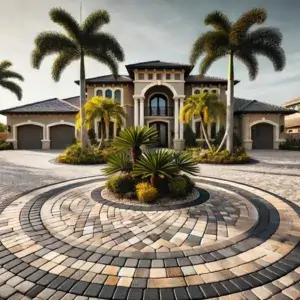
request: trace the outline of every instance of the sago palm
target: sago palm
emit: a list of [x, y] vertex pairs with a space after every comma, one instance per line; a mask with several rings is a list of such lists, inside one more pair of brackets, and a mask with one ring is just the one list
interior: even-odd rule
[[[48, 31], [39, 33], [34, 41], [35, 48], [32, 54], [32, 64], [34, 68], [39, 69], [44, 58], [49, 55], [58, 54], [54, 62], [52, 68], [52, 77], [55, 81], [59, 81], [61, 75], [65, 68], [75, 61], [80, 60], [80, 108], [84, 106], [86, 99], [85, 70], [85, 57], [89, 57], [109, 67], [115, 77], [118, 75], [118, 62], [124, 61], [124, 56], [123, 49], [114, 36], [100, 30], [102, 26], [110, 22], [110, 17], [107, 11], [103, 10], [98, 10], [91, 13], [81, 25], [68, 12], [61, 8], [54, 8], [50, 10], [50, 17], [53, 22], [59, 25], [65, 30], [65, 34], [58, 32]], [[87, 144], [86, 133], [83, 124], [81, 124], [81, 138], [83, 149]], [[83, 109], [81, 109], [81, 120], [83, 121], [85, 118]]]
[[121, 150], [131, 150], [133, 164], [137, 163], [136, 162], [142, 154], [141, 146], [146, 145], [144, 146], [151, 145], [155, 145], [156, 141], [152, 138], [157, 137], [158, 133], [154, 127], [149, 128], [144, 126], [142, 127], [130, 127], [126, 128], [120, 132], [119, 136], [115, 138], [112, 144], [115, 147]]
[[[115, 121], [117, 126], [123, 126], [124, 120], [127, 114], [122, 106], [113, 99], [96, 96], [86, 102], [84, 106], [84, 111], [85, 119], [83, 123], [86, 129], [88, 130], [92, 128], [94, 124], [94, 119], [99, 119], [101, 124], [101, 140], [99, 148], [101, 149], [104, 147], [105, 135], [111, 121]], [[80, 113], [78, 113], [76, 119], [76, 127], [80, 129], [82, 122]]]
[[183, 107], [180, 113], [180, 121], [183, 123], [189, 123], [194, 118], [199, 118], [200, 122], [200, 129], [203, 133], [206, 142], [210, 150], [212, 150], [212, 147], [208, 137], [207, 132], [204, 125], [210, 122], [216, 122], [218, 117], [221, 118], [225, 115], [225, 105], [219, 100], [218, 95], [213, 93], [207, 92], [202, 92], [199, 94], [190, 96], [186, 99]]
[[253, 26], [263, 24], [267, 18], [267, 12], [263, 9], [255, 8], [243, 14], [235, 23], [231, 22], [226, 15], [219, 11], [212, 12], [205, 17], [205, 24], [213, 27], [213, 30], [208, 31], [200, 36], [195, 42], [192, 48], [190, 56], [190, 63], [194, 65], [201, 55], [205, 55], [200, 65], [200, 73], [205, 74], [213, 63], [224, 57], [228, 56], [228, 77], [227, 100], [226, 125], [226, 131], [221, 146], [222, 146], [227, 136], [227, 143], [226, 147], [228, 151], [233, 152], [233, 130], [234, 108], [234, 58], [240, 60], [248, 69], [250, 80], [254, 80], [258, 76], [259, 66], [257, 56], [263, 56], [269, 59], [273, 64], [275, 71], [282, 71], [285, 65], [285, 53], [281, 46], [282, 40], [282, 34], [278, 29], [271, 27], [262, 27], [251, 30]]
[[132, 170], [132, 163], [131, 158], [129, 154], [125, 152], [119, 152], [109, 157], [107, 161], [107, 165], [104, 169], [103, 167], [103, 172], [107, 175], [111, 175], [120, 172], [126, 173], [130, 173]]
[[9, 69], [12, 65], [13, 64], [9, 61], [5, 60], [1, 62], [0, 63], [0, 86], [8, 90], [13, 93], [17, 96], [18, 100], [22, 100], [22, 88], [16, 83], [10, 80], [15, 79], [22, 81], [24, 81], [24, 79], [19, 73], [9, 70]]

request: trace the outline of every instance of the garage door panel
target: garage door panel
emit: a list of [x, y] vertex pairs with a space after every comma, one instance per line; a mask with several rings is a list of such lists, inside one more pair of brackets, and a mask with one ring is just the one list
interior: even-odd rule
[[21, 126], [17, 126], [17, 135], [18, 149], [26, 149], [31, 150], [38, 149], [42, 149], [43, 129], [41, 126], [33, 125], [25, 125]]
[[74, 126], [72, 126], [63, 124], [61, 125], [57, 125], [50, 127], [50, 148], [52, 149], [56, 149], [61, 150], [59, 149], [64, 149], [68, 146], [71, 145], [75, 137], [75, 130]]
[[251, 131], [251, 135], [253, 143], [253, 149], [273, 149], [274, 139], [273, 129], [273, 125], [266, 123], [260, 123], [253, 126], [252, 125]]

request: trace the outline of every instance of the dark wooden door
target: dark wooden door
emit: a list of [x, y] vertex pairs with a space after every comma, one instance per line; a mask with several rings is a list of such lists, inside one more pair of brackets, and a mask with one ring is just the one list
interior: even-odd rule
[[260, 123], [253, 126], [252, 125], [251, 132], [251, 137], [253, 142], [252, 147], [254, 149], [273, 149], [274, 136], [273, 131], [273, 125], [266, 123]]
[[42, 149], [43, 129], [41, 126], [33, 125], [25, 125], [17, 127], [17, 148], [20, 149], [29, 149], [27, 150], [36, 149]]

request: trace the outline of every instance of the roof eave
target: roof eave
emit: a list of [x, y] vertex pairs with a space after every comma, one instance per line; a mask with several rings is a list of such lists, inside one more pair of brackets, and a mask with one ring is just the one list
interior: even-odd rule
[[63, 111], [49, 112], [6, 112], [0, 111], [0, 114], [5, 116], [10, 115], [46, 115], [65, 114], [77, 114], [78, 112]]
[[250, 111], [251, 112], [247, 111], [240, 111], [238, 110], [233, 113], [235, 114], [280, 114], [289, 115], [294, 113], [295, 112], [285, 111], [268, 111], [264, 110]]

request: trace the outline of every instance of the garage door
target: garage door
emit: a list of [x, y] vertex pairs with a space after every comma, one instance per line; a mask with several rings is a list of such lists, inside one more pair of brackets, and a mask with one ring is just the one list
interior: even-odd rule
[[43, 128], [39, 126], [35, 125], [25, 125], [21, 126], [17, 126], [17, 140], [18, 144], [17, 145], [18, 149], [42, 149], [42, 144], [41, 140], [43, 139]]
[[252, 135], [253, 146], [251, 147], [254, 149], [273, 149], [274, 136], [273, 135], [273, 125], [271, 125], [267, 123], [260, 123], [253, 126], [251, 131]]
[[71, 145], [75, 137], [75, 130], [73, 126], [67, 125], [58, 125], [50, 127], [50, 148], [53, 149], [64, 149], [68, 146]]

